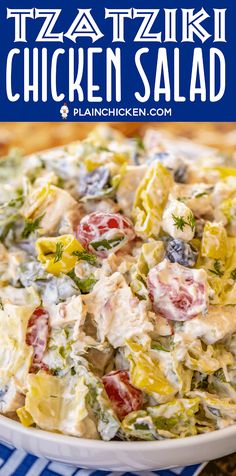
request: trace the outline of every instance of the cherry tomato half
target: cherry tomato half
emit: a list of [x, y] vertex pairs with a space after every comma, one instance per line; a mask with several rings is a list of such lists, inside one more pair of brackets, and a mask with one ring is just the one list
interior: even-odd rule
[[112, 404], [113, 409], [121, 421], [126, 415], [128, 415], [130, 412], [138, 410], [142, 407], [143, 401], [142, 392], [131, 384], [129, 379], [129, 375], [128, 371], [124, 370], [117, 370], [119, 371], [114, 371], [104, 376], [102, 380], [107, 394]]
[[135, 235], [132, 224], [130, 220], [118, 213], [102, 212], [94, 212], [83, 217], [76, 231], [77, 238], [83, 246], [101, 257], [106, 257], [112, 249], [113, 252], [121, 248], [125, 243], [134, 239]]
[[161, 315], [168, 319], [178, 321], [185, 321], [205, 312], [207, 308], [206, 295], [206, 272], [202, 269], [190, 269], [176, 263], [171, 263], [166, 259], [160, 263], [149, 271], [147, 282], [150, 297], [153, 303], [154, 310]]
[[41, 368], [46, 368], [42, 361], [43, 356], [46, 349], [49, 332], [49, 314], [45, 309], [41, 308], [37, 308], [29, 319], [26, 337], [26, 343], [32, 346], [34, 350], [33, 354], [32, 367], [31, 371], [34, 367]]

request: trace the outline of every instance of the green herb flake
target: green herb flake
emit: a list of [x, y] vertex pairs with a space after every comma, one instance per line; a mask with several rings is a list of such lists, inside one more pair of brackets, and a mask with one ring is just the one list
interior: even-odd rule
[[58, 368], [52, 369], [51, 370], [52, 374], [55, 376], [61, 375], [60, 374], [62, 370], [59, 366]]
[[70, 333], [69, 329], [65, 327], [64, 329], [64, 333], [67, 340], [68, 339], [70, 335]]
[[190, 212], [187, 218], [187, 220], [185, 220], [184, 216], [178, 216], [174, 214], [172, 214], [172, 217], [175, 225], [177, 229], [180, 229], [181, 231], [185, 231], [184, 230], [185, 225], [190, 226], [191, 230], [194, 231], [196, 221], [192, 212]]
[[60, 346], [58, 350], [59, 355], [64, 359], [66, 358], [66, 350], [64, 346]]
[[96, 263], [96, 256], [91, 253], [84, 251], [74, 251], [72, 254], [72, 255], [77, 257], [79, 261], [81, 260], [86, 261], [92, 265]]
[[3, 302], [1, 298], [0, 299], [0, 310], [4, 310]]
[[68, 273], [67, 274], [74, 282], [76, 285], [80, 290], [82, 294], [86, 294], [90, 292], [93, 286], [97, 281], [92, 274], [87, 278], [83, 279], [78, 278], [75, 273], [74, 269]]
[[145, 150], [145, 148], [143, 140], [140, 136], [136, 136], [135, 139], [137, 146], [137, 148], [143, 151]]
[[173, 217], [174, 224], [176, 227], [176, 228], [181, 230], [182, 231], [183, 231], [186, 224], [186, 222], [183, 216], [177, 216], [174, 214], [172, 214], [172, 219]]
[[133, 428], [134, 426], [134, 430], [145, 431], [150, 431], [150, 428], [148, 423], [142, 422], [140, 423], [134, 423]]
[[154, 350], [162, 351], [166, 352], [170, 352], [170, 349], [166, 347], [161, 343], [157, 341], [153, 341], [151, 345], [151, 348]]
[[67, 273], [67, 277], [68, 275], [74, 282], [79, 289], [79, 286], [80, 278], [77, 277], [75, 273], [74, 269], [72, 270], [71, 271]]
[[97, 251], [100, 251], [109, 250], [115, 247], [121, 243], [125, 238], [124, 236], [119, 236], [121, 237], [116, 237], [112, 239], [107, 240], [105, 239], [98, 241], [94, 242], [96, 241], [90, 243], [90, 246]]
[[96, 279], [92, 277], [88, 277], [88, 278], [80, 280], [80, 291], [84, 294], [85, 294], [89, 293], [94, 285], [97, 281]]
[[110, 149], [107, 147], [103, 146], [99, 146], [98, 148], [97, 146], [97, 150], [101, 152], [110, 152]]
[[186, 196], [179, 196], [178, 198], [177, 196], [177, 201], [183, 202], [183, 203], [191, 198], [192, 197]]
[[226, 382], [226, 380], [224, 372], [222, 368], [220, 369], [218, 369], [214, 374], [214, 375], [218, 380], [222, 382]]
[[7, 237], [10, 231], [13, 229], [16, 222], [18, 218], [18, 215], [12, 215], [9, 219], [8, 223], [6, 223], [6, 225], [2, 227], [0, 227], [0, 242], [3, 243]]
[[192, 212], [190, 212], [187, 219], [187, 223], [190, 227], [193, 232], [196, 224], [196, 221]]
[[13, 198], [9, 201], [3, 204], [1, 208], [20, 208], [22, 205], [24, 201], [24, 198], [21, 192], [17, 197]]
[[54, 263], [56, 263], [60, 261], [61, 261], [63, 253], [63, 244], [61, 242], [57, 242], [56, 244], [56, 248], [54, 260]]
[[40, 224], [44, 216], [44, 214], [34, 220], [25, 220], [25, 223], [24, 228], [21, 235], [23, 239], [27, 239], [30, 235], [38, 229], [40, 228]]
[[202, 192], [197, 194], [193, 197], [196, 198], [200, 198], [204, 196], [207, 196], [209, 194], [206, 192]]
[[160, 416], [155, 418], [154, 417], [154, 421], [155, 427], [159, 430], [163, 430], [170, 431], [173, 427], [179, 423], [178, 419], [174, 417], [167, 418], [162, 416]]
[[222, 277], [224, 273], [221, 268], [221, 264], [220, 260], [215, 260], [214, 264], [213, 265], [213, 269], [208, 269], [208, 271], [217, 276]]
[[236, 280], [236, 267], [235, 269], [231, 271], [230, 278], [234, 280], [235, 282]]

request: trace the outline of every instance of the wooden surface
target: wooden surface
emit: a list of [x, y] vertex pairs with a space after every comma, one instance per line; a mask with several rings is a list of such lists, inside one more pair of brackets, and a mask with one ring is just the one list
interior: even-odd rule
[[[11, 147], [16, 147], [21, 149], [26, 153], [30, 153], [35, 151], [42, 150], [59, 145], [65, 144], [71, 141], [84, 138], [92, 128], [96, 126], [96, 123], [71, 123], [61, 122], [59, 123], [0, 123], [0, 155], [5, 155]], [[153, 128], [166, 131], [172, 134], [189, 138], [206, 145], [215, 146], [224, 151], [236, 151], [236, 123], [163, 123], [114, 123], [112, 126], [116, 128], [128, 136], [142, 134], [146, 128]]]

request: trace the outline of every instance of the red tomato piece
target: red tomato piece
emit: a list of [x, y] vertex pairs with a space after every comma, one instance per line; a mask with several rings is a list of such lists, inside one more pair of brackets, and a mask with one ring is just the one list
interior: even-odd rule
[[128, 415], [130, 412], [139, 410], [142, 406], [143, 402], [142, 392], [131, 384], [129, 379], [129, 375], [128, 371], [124, 370], [120, 370], [111, 372], [103, 377], [102, 380], [107, 394], [111, 402], [113, 408], [115, 412], [121, 421], [126, 415]]
[[135, 235], [131, 221], [125, 217], [118, 213], [102, 212], [94, 212], [83, 217], [77, 229], [76, 235], [81, 244], [86, 248], [98, 255], [103, 257], [107, 256], [110, 250], [116, 251], [122, 247], [125, 243], [134, 239]]
[[45, 309], [41, 308], [37, 308], [29, 319], [26, 337], [26, 343], [34, 348], [33, 352], [32, 369], [38, 368], [42, 368], [45, 370], [46, 365], [42, 363], [42, 359], [46, 348], [48, 338], [49, 330], [49, 314]]
[[147, 282], [150, 297], [153, 303], [154, 310], [161, 315], [168, 319], [178, 321], [184, 321], [195, 317], [199, 314], [206, 312], [207, 308], [207, 291], [206, 293], [207, 279], [206, 272], [202, 269], [190, 269], [176, 263], [171, 263], [166, 259], [160, 263], [149, 271]]

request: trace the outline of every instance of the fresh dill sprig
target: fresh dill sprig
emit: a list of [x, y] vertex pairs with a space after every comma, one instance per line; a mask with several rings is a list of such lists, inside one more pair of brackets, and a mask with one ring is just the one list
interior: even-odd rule
[[80, 260], [86, 261], [91, 264], [93, 264], [92, 265], [96, 263], [96, 256], [93, 254], [86, 251], [74, 251], [72, 254], [72, 255], [77, 257], [79, 261]]
[[215, 260], [214, 264], [213, 265], [213, 269], [208, 269], [211, 273], [216, 275], [217, 276], [222, 277], [224, 273], [221, 268], [221, 265], [220, 260]]
[[63, 252], [63, 244], [61, 242], [57, 242], [56, 245], [55, 255], [54, 259], [54, 263], [55, 263], [59, 262], [62, 258]]
[[174, 214], [172, 214], [172, 217], [175, 225], [177, 229], [180, 229], [181, 231], [185, 231], [184, 230], [185, 225], [190, 226], [191, 230], [193, 231], [195, 227], [196, 221], [192, 213], [190, 212], [187, 218], [187, 220], [183, 217], [185, 216], [178, 216]]
[[22, 232], [22, 238], [26, 239], [27, 238], [35, 231], [40, 228], [40, 224], [44, 216], [44, 214], [34, 220], [29, 219], [28, 221], [26, 218], [24, 228]]
[[172, 214], [172, 219], [173, 217], [174, 224], [176, 227], [176, 228], [181, 230], [182, 231], [183, 231], [186, 224], [186, 222], [183, 216], [178, 216], [174, 214]]
[[196, 224], [196, 221], [194, 216], [192, 212], [190, 212], [187, 218], [187, 223], [190, 227], [193, 232]]

